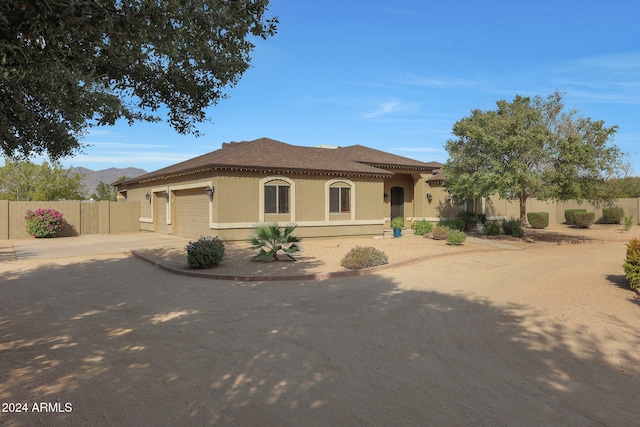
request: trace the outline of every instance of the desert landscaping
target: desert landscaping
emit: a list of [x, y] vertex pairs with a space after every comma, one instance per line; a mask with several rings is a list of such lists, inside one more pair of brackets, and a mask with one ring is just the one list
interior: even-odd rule
[[[209, 274], [228, 276], [228, 280], [183, 276], [185, 239], [163, 236], [162, 245], [134, 248], [145, 260], [171, 267], [172, 273], [130, 254], [118, 235], [93, 237], [91, 242], [112, 248], [103, 253], [70, 253], [37, 258], [35, 246], [86, 242], [79, 238], [13, 241], [0, 246], [0, 282], [3, 298], [0, 307], [0, 424], [10, 426], [85, 425], [232, 425], [236, 426], [329, 425], [509, 425], [621, 426], [637, 424], [640, 383], [639, 345], [640, 301], [628, 287], [622, 266], [628, 239], [640, 236], [638, 226], [623, 234], [619, 226], [595, 225], [583, 231], [558, 225], [530, 234], [528, 240], [471, 238], [460, 248], [422, 237], [303, 240], [298, 262], [252, 263], [250, 250], [242, 244], [228, 245], [224, 262]], [[334, 277], [327, 273], [343, 270], [339, 260], [354, 245], [372, 245], [388, 253], [391, 265], [356, 276]], [[261, 276], [267, 279], [242, 280], [242, 276]]]

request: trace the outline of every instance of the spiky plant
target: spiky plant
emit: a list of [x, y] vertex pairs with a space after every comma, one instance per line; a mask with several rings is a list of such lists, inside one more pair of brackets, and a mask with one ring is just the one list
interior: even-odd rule
[[301, 241], [300, 237], [292, 235], [293, 231], [296, 229], [297, 225], [281, 227], [276, 223], [261, 225], [255, 227], [248, 241], [252, 245], [254, 249], [260, 249], [259, 253], [253, 258], [254, 260], [279, 261], [278, 252], [282, 251], [287, 256], [293, 260], [297, 260], [291, 254], [299, 251], [299, 247], [295, 244]]

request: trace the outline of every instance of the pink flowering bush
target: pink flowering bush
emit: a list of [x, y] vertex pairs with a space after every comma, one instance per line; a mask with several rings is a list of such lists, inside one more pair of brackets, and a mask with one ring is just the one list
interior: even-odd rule
[[61, 230], [63, 223], [63, 215], [54, 209], [38, 209], [35, 211], [28, 210], [25, 217], [26, 223], [26, 229], [29, 234], [35, 237], [40, 238], [57, 237]]

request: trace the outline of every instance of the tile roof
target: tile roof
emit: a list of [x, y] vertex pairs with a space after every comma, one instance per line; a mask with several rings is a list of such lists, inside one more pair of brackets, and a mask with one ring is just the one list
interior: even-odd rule
[[325, 148], [295, 146], [267, 138], [262, 138], [252, 141], [224, 143], [221, 149], [118, 183], [123, 184], [139, 183], [200, 172], [200, 171], [220, 169], [235, 170], [255, 170], [275, 172], [336, 174], [387, 177], [394, 174], [385, 168], [398, 168], [425, 171], [442, 166], [437, 162], [426, 163], [358, 145], [333, 149]]

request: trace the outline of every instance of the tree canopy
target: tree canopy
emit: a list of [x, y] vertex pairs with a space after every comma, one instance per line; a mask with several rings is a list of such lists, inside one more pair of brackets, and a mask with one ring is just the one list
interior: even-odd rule
[[[95, 193], [92, 193], [90, 197], [95, 200], [102, 201], [116, 201], [118, 194], [117, 187], [111, 185], [100, 180], [95, 189]], [[126, 176], [121, 176], [115, 181], [117, 182], [127, 180], [131, 178]]]
[[4, 166], [0, 168], [0, 199], [22, 201], [46, 201], [66, 199], [71, 200], [83, 199], [84, 187], [82, 181], [83, 176], [63, 167], [57, 163], [50, 164], [46, 162], [40, 165], [35, 164], [29, 161], [18, 161], [6, 160]]
[[448, 141], [445, 145], [450, 157], [443, 168], [446, 189], [457, 198], [470, 200], [498, 193], [503, 198], [519, 199], [520, 204], [520, 221], [526, 223], [526, 200], [534, 195], [539, 199], [590, 201], [596, 204], [609, 201], [612, 196], [605, 191], [607, 178], [613, 175], [622, 164], [623, 154], [612, 141], [618, 126], [606, 127], [603, 122], [580, 116], [575, 110], [566, 110], [563, 101], [563, 94], [555, 92], [545, 98], [539, 96], [532, 99], [518, 95], [510, 102], [503, 100], [497, 102], [497, 109], [488, 111], [473, 110], [470, 116], [462, 119], [454, 124], [453, 133], [456, 138]]
[[225, 97], [224, 89], [235, 85], [250, 64], [251, 37], [268, 38], [276, 33], [277, 17], [266, 17], [269, 0], [5, 0], [0, 3], [0, 148], [5, 156], [23, 159], [35, 154], [46, 154], [53, 160], [73, 154], [82, 148], [79, 138], [90, 126], [111, 125], [122, 117], [131, 124], [138, 120], [159, 121], [158, 109], [166, 106], [168, 122], [178, 133], [199, 135], [195, 125], [206, 120], [205, 109]]

